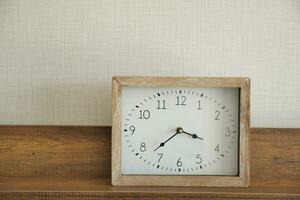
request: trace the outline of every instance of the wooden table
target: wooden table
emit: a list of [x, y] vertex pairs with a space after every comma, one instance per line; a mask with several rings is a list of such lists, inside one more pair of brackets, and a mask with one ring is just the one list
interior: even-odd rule
[[67, 199], [104, 199], [108, 198], [123, 199], [133, 199], [137, 197], [143, 197], [143, 199], [177, 199], [188, 198], [251, 199], [255, 198], [268, 199], [300, 199], [300, 129], [283, 129], [255, 128], [251, 129], [251, 183], [249, 188], [218, 188], [196, 187], [112, 187], [110, 179], [111, 127], [85, 127], [55, 126], [0, 126], [0, 199], [58, 199], [62, 198]]

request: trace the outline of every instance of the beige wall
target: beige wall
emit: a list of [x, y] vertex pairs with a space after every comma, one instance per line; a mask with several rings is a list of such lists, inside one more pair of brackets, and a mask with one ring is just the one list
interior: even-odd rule
[[154, 75], [177, 76], [248, 76], [252, 78], [251, 125], [258, 127], [299, 127], [300, 119], [300, 1], [293, 0], [255, 1], [227, 1], [169, 0], [151, 1], [147, 0], [123, 1], [49, 0], [50, 1], [0, 0], [0, 124], [96, 125], [111, 125], [111, 76], [116, 75]]

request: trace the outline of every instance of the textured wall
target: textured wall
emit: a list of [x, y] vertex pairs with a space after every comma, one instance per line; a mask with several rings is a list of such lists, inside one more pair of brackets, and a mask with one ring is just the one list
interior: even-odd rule
[[96, 1], [76, 0], [72, 1], [62, 0], [41, 1], [9, 0], [0, 0], [0, 124], [111, 125], [111, 76], [116, 75], [217, 76], [247, 76], [252, 78], [252, 94], [251, 98], [252, 126], [261, 127], [299, 127], [300, 120], [300, 1], [293, 0], [221, 1], [176, 0], [150, 1], [146, 0], [126, 1], [104, 0]]

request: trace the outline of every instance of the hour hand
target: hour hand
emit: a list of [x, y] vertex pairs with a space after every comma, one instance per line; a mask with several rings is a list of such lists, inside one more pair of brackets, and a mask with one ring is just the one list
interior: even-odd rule
[[188, 135], [192, 136], [193, 139], [199, 139], [204, 140], [204, 139], [200, 137], [196, 134], [192, 134], [185, 131], [182, 131], [182, 133], [184, 133]]

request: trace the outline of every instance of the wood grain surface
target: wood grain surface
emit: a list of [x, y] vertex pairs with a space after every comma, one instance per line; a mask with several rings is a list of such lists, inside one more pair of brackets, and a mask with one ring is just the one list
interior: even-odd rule
[[66, 127], [44, 126], [0, 126], [0, 199], [46, 199], [50, 198], [57, 199], [61, 198], [68, 199], [104, 199], [108, 198], [123, 199], [132, 199], [140, 197], [144, 199], [171, 199], [194, 198], [206, 198], [251, 199], [255, 198], [268, 199], [300, 199], [300, 129], [279, 129], [257, 128], [251, 129], [250, 141], [251, 149], [251, 182], [249, 188], [217, 188], [195, 187], [111, 187], [110, 171], [111, 127]]

